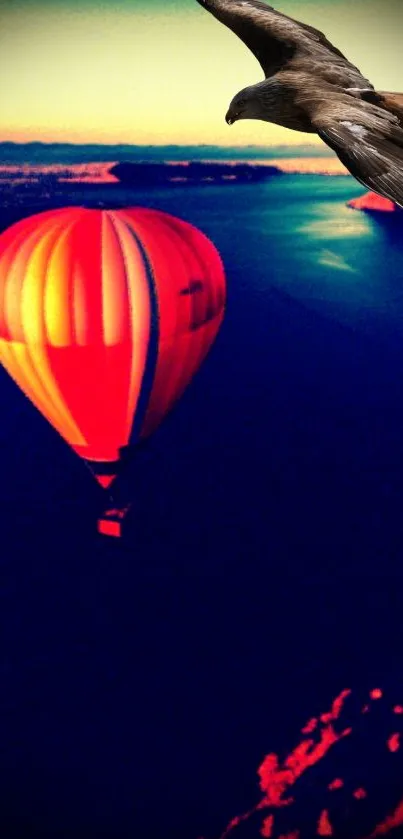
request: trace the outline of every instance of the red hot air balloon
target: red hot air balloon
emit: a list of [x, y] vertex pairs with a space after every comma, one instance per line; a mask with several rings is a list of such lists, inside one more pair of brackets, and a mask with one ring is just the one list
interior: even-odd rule
[[16, 383], [80, 457], [90, 466], [100, 484], [106, 488], [117, 474], [124, 450], [151, 434], [184, 391], [213, 344], [223, 319], [226, 295], [224, 270], [219, 254], [209, 239], [195, 227], [166, 213], [141, 208], [110, 210], [72, 208], [43, 212], [16, 223], [0, 235], [0, 360]]

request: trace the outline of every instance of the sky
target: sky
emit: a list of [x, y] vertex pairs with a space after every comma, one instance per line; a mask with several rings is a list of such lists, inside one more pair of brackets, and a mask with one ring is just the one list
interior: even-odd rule
[[[0, 140], [90, 143], [262, 145], [293, 144], [316, 141], [315, 137], [257, 121], [240, 121], [229, 128], [224, 119], [230, 99], [241, 88], [263, 78], [260, 65], [242, 42], [193, 0], [0, 0]], [[403, 69], [400, 57], [403, 13], [399, 0], [283, 0], [275, 8], [323, 31], [379, 90], [403, 90]]]

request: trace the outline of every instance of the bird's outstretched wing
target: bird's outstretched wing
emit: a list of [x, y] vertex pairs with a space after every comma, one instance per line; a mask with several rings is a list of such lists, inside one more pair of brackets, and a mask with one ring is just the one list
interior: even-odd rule
[[380, 109], [362, 102], [357, 105], [351, 106], [343, 101], [324, 102], [311, 116], [312, 122], [322, 140], [334, 150], [343, 164], [357, 180], [372, 191], [390, 199], [403, 208], [403, 129], [397, 117]]
[[238, 35], [259, 61], [267, 78], [300, 55], [316, 54], [324, 60], [329, 59], [349, 63], [345, 57], [326, 37], [323, 33], [313, 27], [300, 22], [279, 12], [260, 0], [198, 0], [199, 4], [209, 11], [220, 21]]

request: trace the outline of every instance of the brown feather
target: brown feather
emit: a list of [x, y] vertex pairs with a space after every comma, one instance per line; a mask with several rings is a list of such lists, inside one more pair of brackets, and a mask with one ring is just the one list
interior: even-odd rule
[[383, 107], [384, 107], [392, 113], [398, 116], [401, 121], [403, 126], [403, 93], [386, 92], [382, 91], [377, 91], [378, 95], [380, 96]]
[[197, 0], [200, 4], [238, 35], [251, 50], [262, 66], [267, 79], [242, 91], [234, 97], [227, 115], [232, 122], [239, 118], [261, 119], [300, 131], [316, 132], [329, 147], [333, 149], [346, 167], [357, 180], [371, 190], [390, 199], [403, 208], [403, 94], [376, 91], [373, 86], [320, 31], [280, 13], [260, 0]]
[[403, 130], [396, 116], [381, 108], [362, 102], [352, 104], [335, 99], [330, 102], [322, 102], [320, 106], [311, 110], [312, 122], [322, 140], [334, 150], [344, 165], [358, 181], [371, 190], [390, 199], [403, 209]]
[[196, 1], [237, 35], [253, 53], [261, 65], [266, 77], [270, 77], [280, 69], [287, 67], [296, 69], [308, 61], [316, 61], [322, 70], [328, 64], [342, 68], [344, 77], [351, 86], [367, 88], [372, 86], [368, 80], [363, 78], [359, 70], [349, 62], [340, 50], [332, 44], [320, 30], [279, 12], [260, 0], [198, 0]]

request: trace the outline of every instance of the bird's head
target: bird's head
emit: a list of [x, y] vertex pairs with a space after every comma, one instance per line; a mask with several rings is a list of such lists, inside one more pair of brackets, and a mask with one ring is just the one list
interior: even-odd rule
[[225, 119], [228, 125], [231, 125], [238, 120], [248, 118], [248, 114], [250, 103], [250, 98], [246, 91], [241, 91], [233, 98], [228, 109]]
[[270, 111], [275, 101], [277, 90], [277, 86], [269, 79], [265, 79], [264, 81], [245, 88], [235, 95], [231, 102], [225, 118], [227, 124], [231, 125], [235, 122], [241, 119], [249, 119], [268, 120], [270, 116]]

